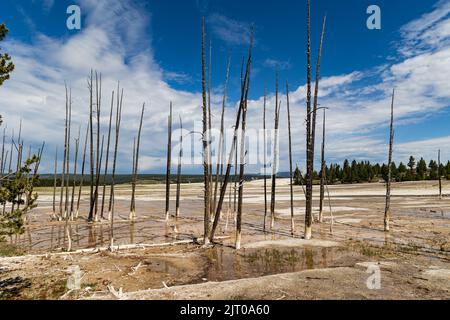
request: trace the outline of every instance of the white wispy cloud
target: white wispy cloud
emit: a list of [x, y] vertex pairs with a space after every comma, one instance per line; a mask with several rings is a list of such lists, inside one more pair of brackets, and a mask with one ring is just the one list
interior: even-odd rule
[[291, 63], [288, 61], [283, 61], [275, 59], [269, 58], [267, 58], [263, 63], [264, 66], [269, 67], [273, 69], [277, 69], [283, 71], [281, 70], [286, 70], [291, 68]]
[[220, 39], [230, 45], [247, 45], [249, 42], [249, 34], [251, 26], [250, 23], [234, 20], [223, 15], [217, 13], [213, 13], [207, 17], [206, 21], [209, 28], [214, 35], [216, 37]]

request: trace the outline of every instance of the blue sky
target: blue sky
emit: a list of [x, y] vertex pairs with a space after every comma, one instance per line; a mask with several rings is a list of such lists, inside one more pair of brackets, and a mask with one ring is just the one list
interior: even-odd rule
[[[261, 123], [262, 96], [266, 85], [273, 95], [276, 66], [280, 69], [280, 86], [284, 89], [284, 79], [289, 78], [292, 100], [295, 162], [304, 165], [304, 119], [305, 77], [306, 1], [282, 0], [278, 1], [196, 0], [172, 1], [98, 1], [90, 0], [68, 1], [37, 0], [23, 1], [3, 0], [0, 18], [12, 30], [2, 47], [13, 56], [17, 67], [11, 78], [0, 90], [0, 110], [11, 130], [23, 117], [25, 140], [34, 145], [45, 138], [51, 151], [61, 142], [58, 133], [63, 123], [61, 117], [64, 80], [68, 82], [74, 93], [74, 123], [84, 124], [86, 115], [86, 77], [91, 67], [104, 73], [105, 87], [113, 91], [115, 81], [120, 80], [125, 89], [126, 103], [121, 172], [128, 172], [129, 148], [134, 134], [139, 107], [145, 100], [150, 106], [146, 115], [141, 172], [161, 172], [164, 166], [165, 142], [165, 120], [169, 99], [174, 101], [175, 112], [181, 114], [188, 124], [201, 120], [196, 113], [200, 104], [200, 44], [201, 18], [205, 15], [208, 41], [213, 41], [213, 109], [218, 119], [227, 59], [231, 56], [232, 65], [227, 120], [231, 124], [238, 95], [240, 60], [247, 53], [248, 29], [252, 23], [255, 27], [255, 45], [251, 95], [250, 127], [258, 128]], [[450, 113], [448, 101], [450, 90], [446, 75], [450, 69], [450, 6], [448, 1], [428, 1], [414, 0], [380, 1], [350, 0], [346, 1], [312, 0], [312, 50], [315, 58], [323, 16], [327, 13], [327, 26], [321, 71], [322, 85], [319, 95], [320, 103], [329, 107], [327, 151], [328, 161], [340, 161], [345, 157], [363, 160], [386, 161], [387, 126], [390, 94], [393, 87], [397, 88], [395, 161], [406, 161], [409, 154], [431, 158], [450, 141]], [[67, 6], [73, 3], [79, 4], [82, 14], [82, 30], [70, 31], [65, 27]], [[366, 26], [366, 8], [373, 3], [381, 8], [382, 30], [369, 30]], [[287, 168], [286, 125], [281, 125], [280, 165], [282, 170]], [[43, 168], [51, 168], [50, 151]], [[198, 166], [185, 169], [189, 172], [201, 172]], [[450, 152], [443, 150], [443, 156], [450, 159]], [[249, 171], [258, 171], [258, 166], [249, 166]], [[280, 120], [285, 124], [284, 109]], [[40, 119], [43, 111], [48, 117]]]

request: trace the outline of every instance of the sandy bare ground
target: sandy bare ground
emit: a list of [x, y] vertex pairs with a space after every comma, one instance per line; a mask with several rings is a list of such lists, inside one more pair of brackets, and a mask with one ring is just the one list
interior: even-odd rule
[[[202, 233], [202, 213], [201, 184], [187, 184], [182, 186], [183, 196], [180, 219], [164, 222], [164, 185], [138, 186], [137, 209], [137, 221], [128, 221], [129, 185], [119, 186], [114, 227], [115, 244], [121, 246], [129, 244], [159, 244], [182, 241], [179, 245], [110, 252], [68, 254], [64, 252], [67, 242], [63, 223], [50, 220], [52, 214], [51, 190], [43, 190], [39, 200], [39, 206], [29, 218], [29, 224], [24, 234], [9, 241], [24, 250], [27, 255], [22, 257], [0, 258], [0, 298], [15, 299], [72, 299], [81, 298], [108, 299], [115, 298], [107, 288], [122, 288], [122, 299], [325, 299], [329, 298], [348, 299], [407, 299], [450, 299], [450, 197], [438, 199], [436, 182], [394, 184], [392, 204], [393, 215], [392, 230], [388, 235], [383, 232], [384, 184], [370, 184], [330, 186], [330, 197], [325, 204], [325, 223], [313, 225], [313, 241], [302, 240], [304, 199], [300, 187], [295, 187], [295, 238], [290, 237], [289, 187], [286, 178], [277, 181], [276, 219], [274, 231], [263, 233], [262, 228], [264, 210], [262, 181], [255, 181], [245, 184], [243, 228], [243, 250], [233, 250], [234, 225], [233, 212], [233, 193], [227, 195], [218, 235], [227, 237], [211, 248], [204, 248], [194, 243]], [[85, 221], [88, 198], [85, 193], [79, 220], [70, 223], [74, 250], [108, 246], [111, 229], [107, 220], [92, 224]], [[373, 262], [381, 268], [381, 290], [372, 290], [367, 287], [368, 269]], [[66, 286], [70, 266], [79, 266], [82, 276], [80, 289], [71, 291]], [[444, 183], [444, 192], [450, 192], [450, 184]], [[330, 231], [331, 211], [334, 218], [334, 225]], [[313, 207], [319, 208], [316, 200]]]

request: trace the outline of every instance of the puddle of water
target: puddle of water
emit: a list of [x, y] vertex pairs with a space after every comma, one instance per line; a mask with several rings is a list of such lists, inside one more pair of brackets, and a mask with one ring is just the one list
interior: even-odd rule
[[191, 254], [178, 256], [162, 256], [148, 257], [143, 263], [142, 268], [146, 272], [138, 276], [144, 288], [162, 288], [162, 281], [171, 286], [203, 283], [207, 281], [215, 282], [248, 278], [301, 271], [308, 269], [332, 267], [336, 258], [341, 256], [335, 247], [322, 248], [316, 247], [292, 248], [276, 248], [244, 249], [237, 252], [233, 248], [223, 247], [214, 247], [209, 249], [198, 251]]
[[284, 249], [280, 248], [250, 249], [246, 249], [236, 252], [231, 249], [222, 247], [208, 249], [205, 253], [207, 263], [204, 269], [204, 274], [202, 277], [210, 281], [221, 281], [262, 276], [282, 273], [295, 272], [308, 269], [328, 267], [333, 260], [334, 255], [336, 248], [288, 248]]

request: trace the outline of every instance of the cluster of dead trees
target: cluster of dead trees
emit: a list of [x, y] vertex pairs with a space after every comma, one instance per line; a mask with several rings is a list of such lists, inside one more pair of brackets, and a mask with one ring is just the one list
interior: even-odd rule
[[[241, 155], [238, 169], [235, 162], [235, 170], [239, 169], [237, 209], [236, 216], [236, 230], [235, 247], [239, 250], [241, 242], [241, 234], [244, 179], [246, 150], [245, 139], [246, 120], [252, 58], [253, 36], [253, 29], [250, 35], [250, 46], [245, 69], [243, 63], [241, 79], [241, 96], [238, 107], [234, 129], [234, 134], [225, 173], [222, 180], [219, 199], [216, 203], [215, 193], [217, 189], [217, 184], [213, 196], [211, 180], [212, 175], [210, 163], [211, 157], [207, 132], [211, 117], [209, 96], [210, 90], [206, 88], [205, 37], [205, 28], [203, 20], [202, 35], [202, 86], [203, 108], [203, 147], [204, 189], [204, 231], [205, 245], [214, 240], [214, 235], [220, 218], [222, 207], [230, 177], [231, 168], [239, 150]], [[305, 239], [311, 238], [312, 212], [312, 183], [316, 118], [318, 107], [318, 97], [320, 73], [320, 62], [325, 30], [326, 19], [324, 18], [316, 67], [316, 77], [314, 95], [314, 99], [312, 103], [311, 86], [310, 1], [308, 1], [307, 32], [307, 116], [306, 121], [307, 139], [307, 163], [305, 195], [306, 199], [305, 232]], [[273, 230], [275, 221], [276, 185], [278, 162], [278, 136], [280, 112], [282, 103], [279, 99], [279, 81], [277, 72], [276, 77], [274, 123], [274, 135], [271, 183], [270, 212], [270, 230]], [[290, 180], [291, 233], [294, 237], [295, 231], [293, 197], [292, 150], [289, 95], [289, 87], [286, 81], [286, 101], [288, 120], [289, 146]], [[265, 94], [264, 101], [263, 119], [264, 139], [264, 223], [263, 230], [266, 231], [266, 222], [268, 207], [267, 203], [266, 132], [266, 104], [267, 98]], [[211, 212], [215, 212], [212, 226], [209, 225]], [[238, 130], [241, 131], [240, 147], [238, 148]], [[324, 157], [324, 147], [322, 147], [322, 157]], [[321, 183], [325, 183], [323, 178]]]
[[[72, 101], [71, 90], [66, 87], [64, 143], [59, 192], [59, 209], [56, 202], [58, 167], [58, 148], [55, 153], [53, 199], [53, 212], [55, 219], [64, 220], [68, 226], [68, 221], [78, 218], [85, 179], [89, 185], [89, 199], [88, 222], [95, 222], [105, 218], [111, 223], [111, 246], [113, 241], [115, 181], [122, 112], [123, 91], [118, 83], [116, 91], [112, 91], [110, 105], [108, 126], [106, 130], [101, 128], [102, 101], [102, 75], [91, 71], [87, 81], [89, 93], [89, 110], [81, 156], [81, 174], [77, 165], [80, 157], [81, 127], [77, 130], [75, 138], [72, 137]], [[203, 18], [202, 24], [201, 69], [202, 79], [202, 130], [201, 134], [203, 157], [204, 192], [203, 196], [204, 206], [203, 211], [204, 225], [203, 236], [205, 246], [214, 241], [217, 228], [222, 217], [223, 205], [228, 192], [228, 211], [226, 219], [226, 229], [231, 211], [231, 199], [234, 190], [235, 248], [240, 249], [242, 234], [244, 182], [246, 157], [246, 134], [248, 103], [251, 75], [253, 44], [253, 26], [250, 32], [248, 55], [242, 59], [240, 90], [240, 97], [237, 107], [230, 150], [228, 155], [225, 154], [224, 125], [224, 116], [230, 72], [230, 59], [227, 65], [220, 120], [220, 136], [216, 167], [214, 172], [212, 157], [211, 138], [212, 119], [211, 104], [212, 78], [212, 44], [209, 42], [209, 65], [206, 62], [205, 22]], [[320, 190], [320, 206], [317, 223], [323, 222], [323, 207], [327, 185], [325, 154], [325, 107], [318, 106], [321, 58], [326, 26], [326, 15], [323, 20], [322, 29], [316, 62], [314, 88], [312, 93], [311, 59], [311, 25], [310, 0], [307, 0], [307, 44], [306, 127], [306, 171], [302, 188], [305, 198], [304, 239], [312, 238], [313, 210], [313, 178], [317, 114], [319, 109], [323, 109]], [[279, 78], [277, 70], [275, 85], [274, 133], [273, 142], [270, 200], [270, 230], [273, 231], [275, 226], [276, 187], [278, 164], [278, 135], [282, 102], [279, 98]], [[145, 107], [143, 103], [137, 134], [133, 140], [131, 196], [129, 219], [133, 221], [136, 217], [136, 189], [138, 173], [141, 136]], [[295, 235], [292, 142], [291, 131], [291, 114], [289, 96], [289, 85], [286, 80], [286, 107], [288, 124], [289, 150], [291, 235]], [[165, 219], [170, 221], [170, 182], [172, 159], [172, 127], [173, 123], [172, 104], [170, 102], [168, 123]], [[266, 231], [268, 209], [268, 192], [266, 156], [266, 112], [267, 96], [265, 92], [263, 110], [264, 150], [264, 213], [263, 230]], [[183, 130], [180, 130], [180, 150], [178, 156], [175, 219], [180, 215], [181, 169], [183, 154]], [[389, 231], [391, 174], [389, 173], [386, 196], [385, 229]], [[392, 160], [393, 138], [393, 94], [392, 99], [389, 156], [389, 168]], [[112, 180], [108, 190], [106, 180], [107, 174], [111, 174]], [[2, 159], [1, 168], [3, 177], [4, 162], [2, 149]], [[233, 166], [235, 179], [233, 184], [231, 171]], [[66, 233], [70, 242], [70, 227]], [[184, 127], [180, 115], [180, 128]]]
[[[20, 231], [22, 223], [26, 221], [26, 213], [36, 206], [37, 194], [33, 191], [39, 180], [38, 172], [45, 146], [45, 142], [38, 148], [36, 153], [32, 153], [32, 148], [30, 144], [27, 149], [22, 134], [22, 120], [20, 120], [18, 135], [16, 138], [13, 129], [11, 134], [8, 148], [7, 142], [6, 125], [3, 129], [2, 142], [0, 154], [0, 228], [6, 225], [8, 229], [15, 233]], [[2, 232], [0, 229], [0, 238]]]
[[[205, 26], [203, 20], [202, 31], [202, 82], [203, 114], [203, 158], [204, 180], [204, 231], [205, 245], [214, 240], [214, 236], [220, 217], [227, 186], [229, 182], [233, 158], [237, 159], [239, 149], [240, 153], [240, 159], [239, 168], [235, 161], [235, 177], [238, 169], [239, 169], [238, 184], [236, 188], [238, 192], [236, 219], [236, 230], [235, 247], [239, 250], [241, 242], [242, 208], [246, 149], [245, 144], [245, 132], [252, 57], [253, 35], [253, 29], [250, 36], [250, 45], [245, 72], [241, 72], [241, 94], [234, 127], [234, 134], [225, 174], [222, 180], [218, 203], [216, 199], [217, 183], [212, 193], [212, 179], [213, 173], [211, 167], [210, 137], [207, 132], [211, 127], [210, 86], [210, 77], [207, 90], [206, 83], [205, 40]], [[313, 212], [313, 179], [317, 114], [319, 109], [323, 109], [320, 188], [319, 214], [316, 220], [319, 224], [323, 222], [323, 210], [325, 198], [325, 190], [327, 190], [331, 217], [331, 231], [333, 223], [331, 204], [326, 173], [325, 149], [326, 107], [319, 107], [318, 99], [319, 95], [320, 71], [321, 61], [326, 25], [326, 15], [323, 20], [322, 29], [316, 63], [314, 89], [312, 94], [311, 57], [311, 23], [310, 0], [307, 0], [307, 70], [306, 103], [306, 163], [305, 186], [301, 186], [305, 196], [305, 207], [304, 238], [309, 240], [312, 236]], [[275, 132], [272, 167], [271, 182], [270, 213], [270, 230], [274, 230], [275, 215], [278, 148], [277, 144], [278, 140], [279, 120], [281, 105], [279, 98], [279, 83], [277, 70], [275, 94], [274, 127]], [[286, 100], [288, 124], [290, 183], [291, 236], [295, 235], [293, 179], [291, 124], [288, 81], [286, 84]], [[266, 231], [266, 220], [268, 211], [267, 198], [266, 141], [266, 104], [267, 98], [265, 94], [263, 111], [264, 147], [264, 213], [263, 230]], [[385, 230], [389, 231], [391, 174], [389, 171], [389, 176], [386, 186]], [[389, 154], [389, 168], [392, 161], [393, 141], [393, 115], [394, 93], [392, 97]], [[238, 145], [238, 129], [241, 130], [240, 149]], [[210, 216], [214, 213], [212, 226], [210, 226]], [[208, 71], [211, 78], [211, 64]], [[223, 133], [223, 119], [220, 127]], [[216, 170], [216, 177], [219, 172], [219, 165]], [[210, 48], [210, 65], [211, 63], [211, 46]], [[244, 61], [241, 69], [244, 70]]]

